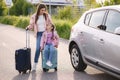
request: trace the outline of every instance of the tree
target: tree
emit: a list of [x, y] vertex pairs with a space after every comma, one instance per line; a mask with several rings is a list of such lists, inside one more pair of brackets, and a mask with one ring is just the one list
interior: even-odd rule
[[4, 0], [0, 0], [0, 16], [4, 15], [5, 13], [4, 12], [7, 8], [5, 4]]
[[12, 0], [12, 1], [14, 5], [17, 1], [18, 0]]
[[91, 8], [92, 7], [96, 6], [96, 0], [84, 0], [84, 2], [86, 5], [86, 6]]
[[105, 6], [112, 5], [116, 5], [120, 4], [120, 0], [111, 0], [109, 1], [105, 1], [104, 4]]
[[24, 4], [22, 8], [23, 12], [23, 15], [27, 15], [33, 12], [33, 8], [34, 6], [30, 3], [26, 3], [28, 2], [24, 3]]
[[117, 5], [120, 4], [120, 0], [110, 0], [110, 3], [113, 3], [113, 5]]
[[20, 15], [28, 15], [29, 13], [29, 9], [33, 9], [34, 6], [30, 3], [29, 3], [25, 0], [13, 0], [13, 5], [10, 9], [10, 14], [13, 15], [19, 16]]

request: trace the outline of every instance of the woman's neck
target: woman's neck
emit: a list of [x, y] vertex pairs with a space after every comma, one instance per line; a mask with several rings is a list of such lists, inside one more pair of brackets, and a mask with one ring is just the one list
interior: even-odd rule
[[44, 14], [39, 14], [39, 16], [40, 16]]

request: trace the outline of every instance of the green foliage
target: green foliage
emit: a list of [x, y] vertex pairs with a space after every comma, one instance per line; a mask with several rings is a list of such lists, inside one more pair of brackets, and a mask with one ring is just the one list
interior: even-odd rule
[[17, 27], [26, 28], [27, 25], [28, 27], [29, 22], [29, 18], [28, 17], [24, 17], [20, 16], [22, 17], [10, 16], [3, 16], [5, 17], [0, 16], [0, 23], [11, 25], [13, 25]]
[[58, 15], [56, 17], [60, 19], [72, 19], [72, 7], [68, 6], [67, 7], [59, 8], [58, 11]]
[[0, 16], [5, 15], [5, 10], [6, 12], [7, 8], [5, 4], [4, 0], [0, 0]]
[[32, 13], [33, 8], [34, 6], [30, 3], [26, 2], [26, 4], [25, 2], [22, 8], [23, 11], [23, 15], [27, 15], [31, 13]]
[[97, 4], [96, 5], [96, 0], [84, 0], [85, 5], [87, 9], [87, 10], [91, 8], [95, 8]]
[[1, 18], [0, 22], [4, 24], [14, 25], [14, 24], [18, 19], [18, 17], [12, 16], [4, 16], [6, 17], [1, 17]]
[[[56, 27], [56, 29], [58, 33], [61, 38], [69, 39], [71, 28], [74, 23], [73, 23], [69, 20], [64, 20], [52, 18], [53, 21]], [[21, 16], [20, 17], [14, 16], [0, 16], [0, 23], [6, 24], [13, 25], [17, 27], [24, 28], [25, 29], [27, 25], [28, 27], [29, 21], [30, 18], [29, 17], [25, 17]]]
[[12, 1], [14, 5], [17, 1], [18, 0], [12, 0]]
[[53, 20], [53, 21], [56, 27], [56, 29], [60, 37], [67, 39], [69, 39], [71, 29], [72, 25], [71, 21], [67, 20], [63, 20], [57, 19], [58, 20], [54, 19]]
[[16, 23], [15, 26], [17, 27], [26, 28], [29, 24], [29, 18], [25, 17], [22, 17], [20, 18], [19, 19]]
[[110, 3], [114, 4], [112, 5], [116, 5], [120, 4], [120, 0], [110, 0]]
[[[119, 5], [120, 4], [120, 0], [109, 0], [111, 1], [106, 0], [103, 4], [103, 7], [104, 6], [115, 5]], [[102, 5], [100, 4], [98, 4], [98, 7], [101, 7]]]
[[10, 14], [13, 15], [19, 16], [20, 15], [28, 15], [30, 10], [34, 9], [33, 8], [33, 6], [30, 2], [29, 4], [26, 0], [15, 0], [17, 1], [14, 0], [13, 4], [14, 2], [14, 4], [10, 9]]
[[104, 4], [106, 6], [112, 5], [116, 5], [120, 4], [120, 0], [112, 0], [108, 1], [105, 1]]

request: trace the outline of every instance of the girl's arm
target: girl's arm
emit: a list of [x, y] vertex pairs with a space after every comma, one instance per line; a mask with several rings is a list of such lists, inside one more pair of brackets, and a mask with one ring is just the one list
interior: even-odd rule
[[56, 39], [55, 47], [57, 48], [59, 44], [59, 36], [55, 30], [55, 41]]

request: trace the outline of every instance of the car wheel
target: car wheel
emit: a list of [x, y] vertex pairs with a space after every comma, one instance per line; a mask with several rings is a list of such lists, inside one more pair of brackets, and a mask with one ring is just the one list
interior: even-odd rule
[[79, 50], [78, 46], [74, 44], [75, 45], [72, 45], [70, 52], [70, 56], [72, 65], [75, 70], [78, 71], [84, 71], [85, 70], [87, 66], [83, 61], [80, 50]]

